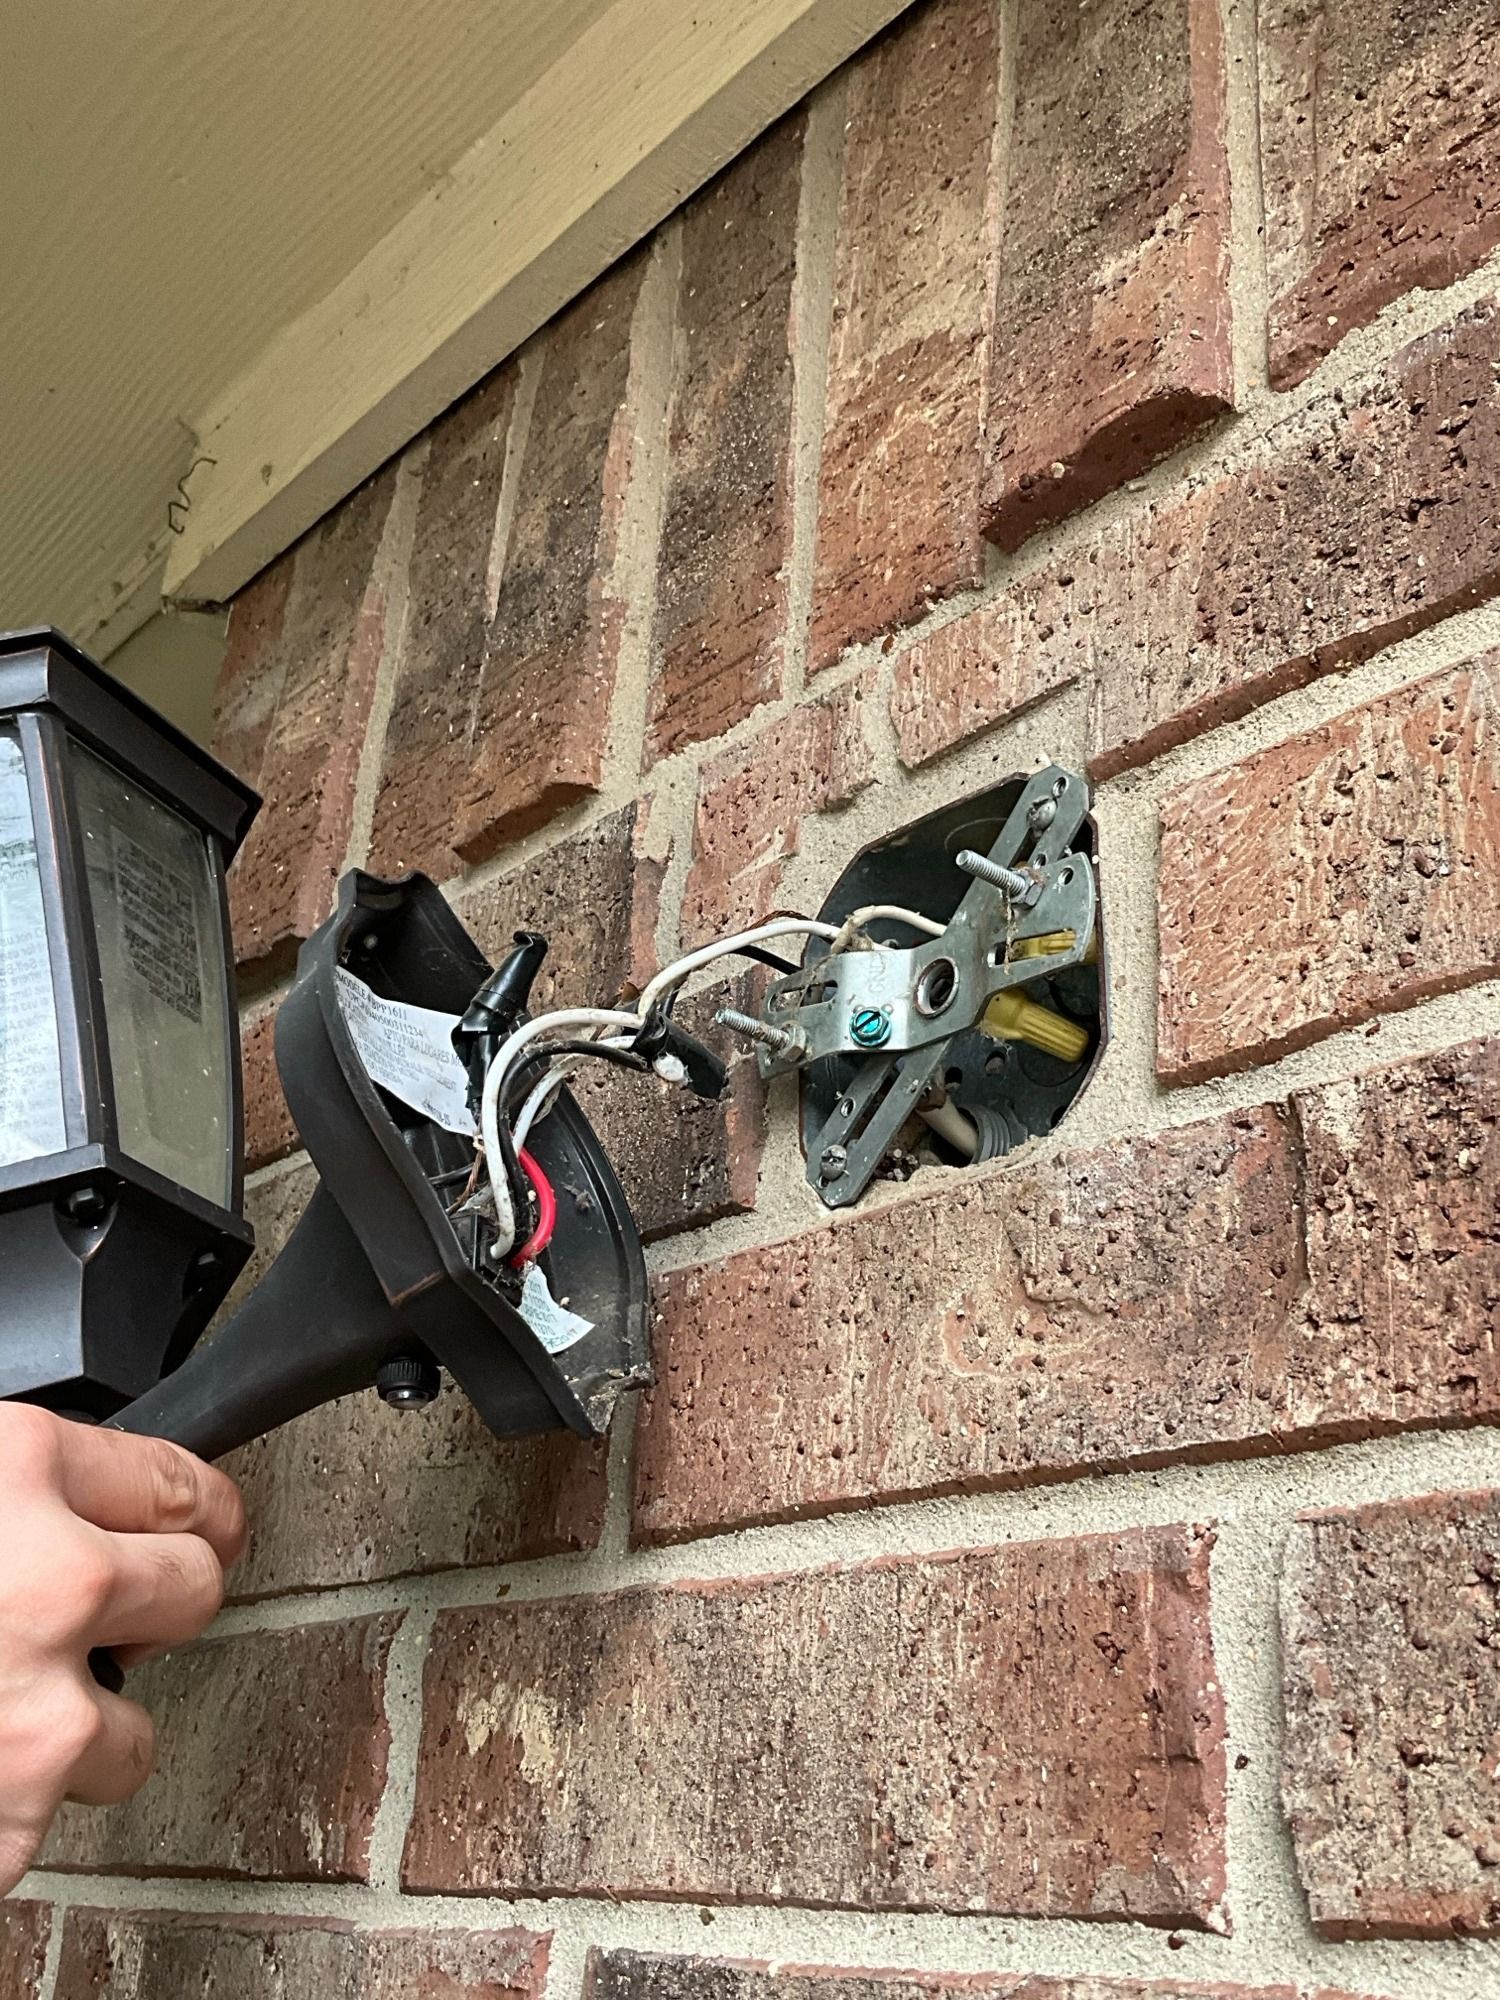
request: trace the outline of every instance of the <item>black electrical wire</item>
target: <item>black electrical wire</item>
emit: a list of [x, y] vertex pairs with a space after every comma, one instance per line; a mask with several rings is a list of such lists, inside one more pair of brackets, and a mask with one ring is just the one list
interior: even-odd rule
[[[734, 953], [725, 955], [751, 959], [768, 967], [784, 976], [789, 976], [801, 970], [799, 966], [759, 945], [750, 944], [737, 947]], [[662, 998], [659, 1011], [667, 1018], [671, 1018], [681, 991], [681, 987], [675, 987]]]
[[[539, 1047], [519, 1060], [503, 1094], [496, 1123], [501, 1158], [500, 1165], [510, 1192], [515, 1217], [535, 1218], [533, 1186], [520, 1164], [511, 1123], [513, 1114], [555, 1058], [580, 1054], [638, 1074], [651, 1074], [651, 1064], [628, 1048], [611, 1047], [591, 1039], [577, 1037]], [[800, 970], [795, 964], [755, 943], [738, 947], [732, 955], [757, 962], [786, 977]], [[663, 998], [656, 1011], [664, 1018], [671, 1018], [680, 989], [675, 988]], [[458, 1178], [456, 1174], [441, 1176], [442, 1181]]]
[[801, 969], [798, 965], [758, 945], [751, 944], [738, 947], [735, 955], [753, 959], [768, 966], [784, 975], [791, 975]]
[[639, 1073], [649, 1073], [649, 1065], [625, 1050], [610, 1048], [585, 1038], [552, 1043], [521, 1058], [511, 1079], [496, 1122], [501, 1155], [501, 1166], [506, 1178], [516, 1216], [534, 1216], [534, 1196], [531, 1183], [520, 1166], [511, 1123], [512, 1113], [556, 1055], [587, 1054]]
[[[521, 1168], [508, 1118], [502, 1118], [497, 1121], [497, 1130], [501, 1153], [501, 1164], [510, 1191], [513, 1213], [517, 1219], [524, 1216], [530, 1219], [525, 1234], [530, 1234], [536, 1215], [532, 1185]], [[518, 1238], [523, 1234], [518, 1227], [516, 1234]]]
[[649, 1073], [649, 1066], [643, 1059], [627, 1049], [615, 1048], [583, 1037], [551, 1043], [520, 1058], [507, 1088], [506, 1118], [521, 1103], [554, 1057], [574, 1054], [590, 1056], [638, 1074]]
[[[507, 1085], [497, 1122], [504, 1169], [518, 1213], [529, 1212], [532, 1191], [517, 1158], [510, 1122], [513, 1113], [555, 1057], [575, 1054], [591, 1057], [638, 1074], [651, 1074], [649, 1063], [628, 1049], [616, 1048], [584, 1037], [551, 1043], [521, 1057]], [[732, 955], [757, 961], [784, 976], [798, 972], [799, 966], [757, 944], [745, 944]], [[659, 1012], [670, 1019], [681, 989], [674, 988], [661, 1000]]]

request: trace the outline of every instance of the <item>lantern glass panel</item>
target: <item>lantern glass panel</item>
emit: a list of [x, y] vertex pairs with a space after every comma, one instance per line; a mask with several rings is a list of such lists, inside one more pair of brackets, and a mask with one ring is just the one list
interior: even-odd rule
[[33, 816], [20, 744], [13, 732], [0, 730], [0, 1167], [63, 1151], [66, 1139], [57, 1021]]
[[205, 1198], [227, 1207], [231, 1189], [232, 1073], [228, 1042], [225, 955], [218, 894], [208, 837], [103, 760], [74, 744], [75, 782], [100, 970], [119, 1138], [123, 1152]]

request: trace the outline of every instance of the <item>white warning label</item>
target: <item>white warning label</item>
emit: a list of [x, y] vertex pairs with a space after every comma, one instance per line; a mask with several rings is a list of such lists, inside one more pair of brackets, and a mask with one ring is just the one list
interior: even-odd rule
[[477, 1130], [467, 1102], [467, 1077], [450, 1041], [459, 1016], [383, 998], [340, 966], [335, 971], [342, 1015], [366, 1070], [376, 1082], [406, 1104], [449, 1131], [471, 1136]]
[[193, 879], [167, 851], [148, 852], [117, 825], [110, 826], [110, 842], [118, 920], [125, 953], [132, 972], [153, 997], [196, 1026], [203, 1020], [203, 987], [199, 960]]
[[594, 1329], [594, 1323], [573, 1312], [553, 1298], [546, 1276], [536, 1261], [527, 1267], [520, 1300], [521, 1315], [549, 1353], [555, 1355], [575, 1345]]

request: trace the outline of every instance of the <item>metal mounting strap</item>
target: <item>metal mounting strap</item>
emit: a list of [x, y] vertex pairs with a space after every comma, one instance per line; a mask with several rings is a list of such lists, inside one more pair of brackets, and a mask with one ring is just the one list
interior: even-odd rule
[[868, 1057], [808, 1151], [807, 1178], [830, 1208], [850, 1205], [859, 1198], [902, 1127], [927, 1092], [940, 1069], [947, 1046], [947, 1040], [893, 1057]]
[[[1092, 863], [1068, 847], [1088, 809], [1084, 779], [1054, 766], [1030, 779], [986, 857], [957, 857], [972, 880], [943, 934], [914, 946], [827, 952], [769, 986], [764, 1003], [759, 1065], [768, 1079], [830, 1056], [888, 1054], [940, 1044], [976, 1024], [991, 1000], [1006, 988], [1047, 977], [1081, 960], [1088, 951], [1095, 925], [1096, 891]], [[1044, 942], [1057, 948], [1021, 952], [1016, 947]]]

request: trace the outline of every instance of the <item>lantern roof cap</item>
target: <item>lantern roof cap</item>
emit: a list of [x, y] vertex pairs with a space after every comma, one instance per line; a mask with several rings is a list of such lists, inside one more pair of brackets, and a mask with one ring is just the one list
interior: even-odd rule
[[73, 732], [92, 743], [105, 757], [126, 763], [139, 779], [159, 790], [226, 844], [226, 863], [240, 845], [261, 802], [255, 790], [56, 628], [38, 626], [0, 632], [0, 716], [22, 709], [50, 709], [60, 714]]

